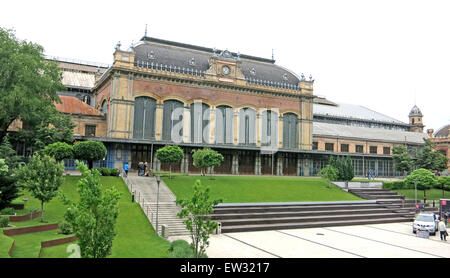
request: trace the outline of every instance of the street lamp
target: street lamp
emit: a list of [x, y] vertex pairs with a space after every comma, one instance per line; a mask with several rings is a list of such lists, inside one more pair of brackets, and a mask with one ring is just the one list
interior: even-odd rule
[[158, 176], [157, 174], [156, 178], [157, 184], [157, 200], [156, 217], [156, 227], [155, 232], [158, 237], [158, 216], [159, 200], [159, 187], [161, 179], [159, 174]]

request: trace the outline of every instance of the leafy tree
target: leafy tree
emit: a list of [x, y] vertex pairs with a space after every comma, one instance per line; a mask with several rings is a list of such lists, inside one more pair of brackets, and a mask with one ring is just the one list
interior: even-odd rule
[[412, 158], [411, 157], [406, 146], [400, 145], [402, 146], [397, 146], [393, 147], [392, 152], [392, 157], [394, 165], [394, 168], [396, 171], [403, 172], [405, 177], [407, 172], [411, 171], [413, 164]]
[[201, 185], [200, 180], [197, 180], [194, 185], [194, 192], [190, 200], [177, 200], [176, 203], [181, 206], [182, 210], [177, 215], [184, 220], [187, 230], [191, 233], [192, 245], [194, 249], [194, 254], [195, 258], [199, 258], [205, 255], [205, 251], [209, 243], [209, 235], [216, 229], [218, 224], [211, 220], [210, 214], [214, 211], [213, 206], [217, 205], [222, 200], [211, 200], [209, 195], [210, 189]]
[[415, 189], [415, 184], [417, 181], [417, 189], [420, 190], [424, 190], [424, 199], [426, 199], [426, 190], [431, 188], [437, 183], [437, 179], [434, 174], [430, 171], [422, 168], [415, 170], [410, 174], [408, 175], [404, 181], [405, 185], [409, 188]]
[[338, 170], [338, 174], [337, 179], [339, 181], [345, 181], [347, 182], [352, 180], [354, 176], [354, 170], [353, 165], [351, 159], [347, 156], [348, 157], [337, 156], [339, 157], [333, 156], [331, 156], [328, 165], [332, 166]]
[[438, 171], [442, 171], [447, 169], [447, 165], [448, 161], [447, 157], [439, 152], [434, 151], [436, 144], [428, 139], [424, 139], [425, 143], [424, 147], [418, 152], [417, 159], [415, 163], [418, 168], [422, 168], [430, 170]]
[[0, 210], [4, 209], [6, 207], [11, 204], [11, 201], [15, 199], [19, 196], [19, 192], [18, 188], [15, 183], [15, 179], [11, 174], [10, 176], [10, 171], [8, 166], [5, 161], [5, 159], [0, 159]]
[[201, 169], [202, 176], [206, 174], [208, 168], [216, 166], [220, 166], [224, 159], [222, 155], [216, 151], [213, 150], [209, 148], [203, 148], [205, 149], [194, 150], [192, 151], [193, 153], [192, 157], [194, 166]]
[[22, 159], [21, 156], [18, 156], [10, 143], [8, 136], [5, 136], [1, 145], [0, 146], [0, 158], [5, 160], [6, 165], [9, 167], [9, 171], [10, 171], [14, 170]]
[[18, 40], [13, 31], [0, 28], [0, 101], [1, 105], [0, 114], [0, 142], [5, 137], [8, 128], [14, 120], [20, 120], [24, 122], [39, 123], [48, 121], [48, 111], [56, 112], [56, 108], [53, 102], [61, 102], [56, 92], [65, 88], [61, 83], [61, 73], [57, 66], [56, 62], [44, 59], [44, 50], [42, 46], [26, 41]]
[[45, 148], [40, 151], [41, 154], [45, 154], [53, 157], [58, 161], [64, 161], [62, 160], [73, 158], [74, 154], [73, 146], [68, 144], [64, 142], [57, 142], [46, 146]]
[[169, 178], [172, 178], [171, 173], [172, 162], [173, 163], [180, 163], [184, 156], [183, 150], [178, 146], [174, 145], [167, 145], [162, 148], [158, 149], [156, 153], [156, 156], [159, 161], [163, 163], [169, 163], [169, 166], [170, 174]]
[[44, 203], [48, 202], [56, 196], [59, 188], [63, 182], [64, 164], [56, 162], [55, 158], [45, 155], [44, 156], [34, 155], [26, 166], [22, 166], [16, 169], [15, 174], [18, 178], [18, 183], [31, 193], [33, 197], [41, 201], [41, 209], [42, 211], [41, 222], [44, 222]]
[[331, 165], [327, 165], [326, 167], [322, 168], [318, 175], [321, 176], [329, 181], [334, 181], [338, 180], [338, 176], [339, 172], [338, 169]]
[[88, 163], [89, 169], [93, 169], [93, 162], [99, 160], [106, 158], [107, 150], [103, 143], [99, 141], [81, 141], [83, 142], [76, 143], [73, 148], [74, 151], [74, 155], [76, 159], [86, 160]]
[[441, 176], [437, 178], [439, 185], [442, 189], [442, 195], [444, 198], [444, 191], [450, 191], [450, 176]]
[[82, 163], [78, 163], [77, 169], [81, 172], [82, 176], [77, 185], [80, 198], [78, 203], [74, 203], [61, 194], [61, 198], [66, 205], [69, 206], [65, 214], [65, 219], [70, 225], [73, 231], [78, 238], [78, 242], [82, 258], [104, 258], [111, 254], [113, 240], [117, 233], [115, 227], [118, 214], [118, 204], [120, 197], [120, 192], [114, 188], [103, 190], [100, 181], [100, 177], [99, 173], [96, 169], [88, 170], [87, 166]]

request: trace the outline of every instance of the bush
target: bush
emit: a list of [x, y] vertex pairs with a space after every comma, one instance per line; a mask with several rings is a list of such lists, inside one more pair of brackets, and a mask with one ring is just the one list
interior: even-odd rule
[[120, 170], [115, 168], [108, 168], [100, 167], [102, 168], [97, 168], [101, 176], [119, 176], [120, 172]]
[[0, 215], [14, 215], [15, 213], [15, 212], [14, 208], [8, 207], [9, 208], [5, 208], [1, 210], [0, 211]]
[[63, 222], [59, 225], [60, 231], [62, 234], [68, 235], [73, 233], [72, 228], [70, 224], [67, 222], [65, 221]]
[[394, 190], [396, 190], [407, 189], [403, 180], [399, 180], [401, 181], [387, 181], [383, 182], [383, 189]]
[[8, 226], [9, 222], [9, 217], [7, 216], [4, 216], [0, 217], [0, 228], [4, 228]]
[[168, 257], [171, 258], [193, 258], [194, 256], [194, 251], [192, 247], [189, 243], [184, 240], [174, 240], [176, 241], [172, 242], [169, 248], [169, 252]]

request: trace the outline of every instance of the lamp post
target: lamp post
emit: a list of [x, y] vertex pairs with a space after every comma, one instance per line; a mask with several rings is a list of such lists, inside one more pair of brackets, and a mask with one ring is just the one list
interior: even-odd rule
[[161, 179], [159, 174], [158, 176], [157, 174], [156, 178], [157, 184], [157, 200], [156, 217], [156, 227], [155, 232], [158, 237], [158, 217], [159, 201], [159, 188]]

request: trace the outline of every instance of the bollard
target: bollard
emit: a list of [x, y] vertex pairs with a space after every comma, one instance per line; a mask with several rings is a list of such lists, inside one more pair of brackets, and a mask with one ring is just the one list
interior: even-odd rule
[[135, 196], [133, 192], [132, 194], [132, 202], [136, 201], [135, 200]]
[[217, 222], [218, 226], [217, 224], [217, 227], [215, 231], [215, 234], [220, 235], [221, 233], [221, 225], [222, 227], [221, 222]]
[[162, 225], [161, 226], [161, 237], [166, 238], [168, 237], [168, 226], [164, 224]]

